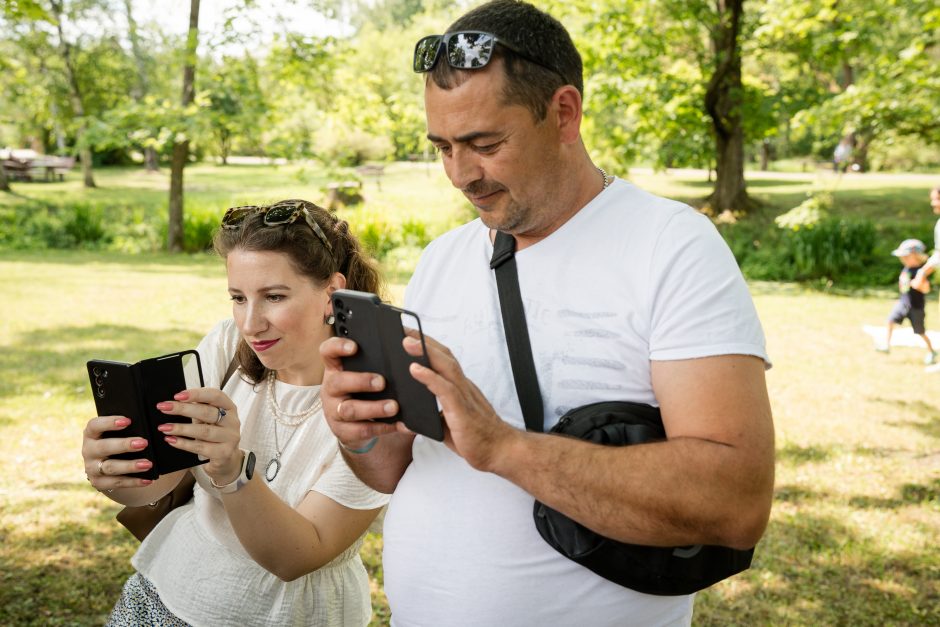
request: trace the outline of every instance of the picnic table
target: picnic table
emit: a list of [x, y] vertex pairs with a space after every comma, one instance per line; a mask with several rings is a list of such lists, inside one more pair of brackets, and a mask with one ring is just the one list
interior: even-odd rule
[[63, 157], [51, 155], [21, 156], [11, 154], [0, 161], [9, 178], [13, 180], [30, 181], [37, 179], [49, 182], [57, 180], [62, 181], [65, 173], [73, 168], [75, 164], [75, 157]]

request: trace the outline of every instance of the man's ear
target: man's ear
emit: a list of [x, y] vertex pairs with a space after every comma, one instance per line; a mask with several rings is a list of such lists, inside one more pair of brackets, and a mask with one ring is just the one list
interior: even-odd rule
[[580, 126], [582, 118], [582, 102], [581, 95], [573, 85], [565, 85], [556, 90], [550, 104], [550, 114], [554, 113], [559, 133], [559, 138], [562, 143], [569, 144], [580, 141]]

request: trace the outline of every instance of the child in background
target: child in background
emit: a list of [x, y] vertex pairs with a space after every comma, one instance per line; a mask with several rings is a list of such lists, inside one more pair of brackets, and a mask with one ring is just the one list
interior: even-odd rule
[[886, 342], [884, 346], [875, 348], [880, 352], [889, 353], [894, 325], [902, 323], [905, 318], [910, 320], [914, 333], [922, 337], [928, 349], [928, 353], [924, 360], [927, 365], [936, 363], [937, 355], [926, 332], [925, 323], [925, 295], [930, 289], [929, 283], [920, 283], [918, 289], [913, 289], [911, 283], [918, 271], [927, 262], [926, 247], [922, 241], [915, 239], [906, 239], [891, 254], [898, 257], [904, 267], [899, 277], [899, 289], [900, 295], [887, 321]]

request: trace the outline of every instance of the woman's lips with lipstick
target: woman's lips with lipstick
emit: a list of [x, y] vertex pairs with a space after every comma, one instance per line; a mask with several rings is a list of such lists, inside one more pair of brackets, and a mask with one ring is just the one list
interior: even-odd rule
[[251, 342], [253, 349], [257, 352], [262, 352], [266, 350], [275, 344], [280, 340], [275, 339], [274, 340], [262, 341], [255, 341]]

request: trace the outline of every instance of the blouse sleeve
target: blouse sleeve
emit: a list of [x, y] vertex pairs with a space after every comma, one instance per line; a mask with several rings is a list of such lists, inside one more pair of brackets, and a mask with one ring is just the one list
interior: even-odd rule
[[233, 319], [227, 319], [216, 324], [200, 342], [197, 348], [200, 358], [200, 362], [206, 387], [218, 387], [235, 353], [238, 339], [238, 332]]
[[348, 465], [340, 452], [337, 450], [328, 468], [317, 481], [312, 489], [348, 508], [361, 510], [376, 509], [388, 503], [390, 495], [378, 492], [368, 487], [358, 479]]

